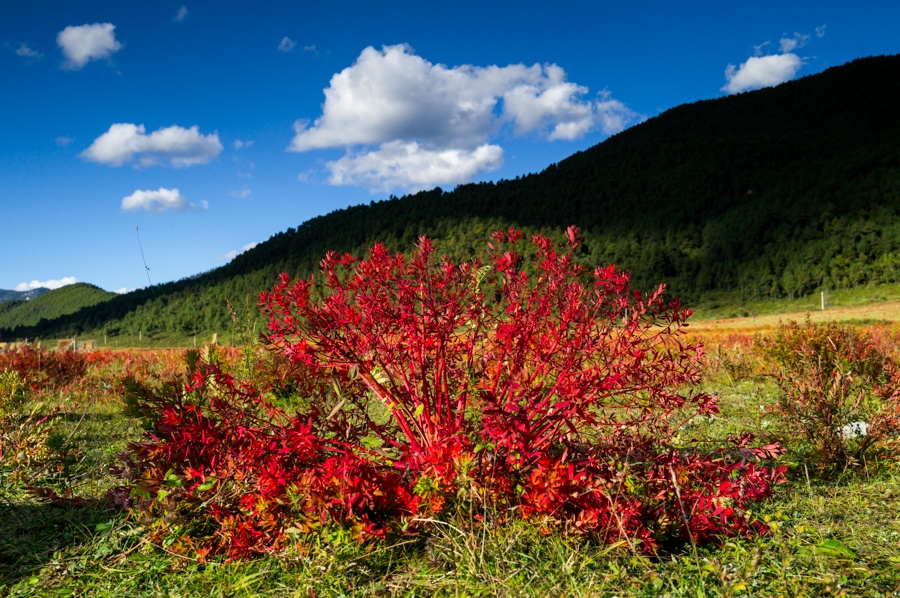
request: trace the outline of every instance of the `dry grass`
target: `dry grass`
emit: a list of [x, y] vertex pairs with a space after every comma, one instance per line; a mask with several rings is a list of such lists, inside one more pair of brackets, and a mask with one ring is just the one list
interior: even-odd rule
[[900, 301], [888, 302], [827, 308], [826, 310], [814, 310], [736, 318], [701, 320], [690, 320], [689, 330], [705, 334], [718, 331], [733, 333], [756, 333], [774, 329], [782, 322], [793, 320], [803, 321], [808, 318], [813, 322], [823, 322], [834, 321], [860, 324], [878, 322], [900, 322]]

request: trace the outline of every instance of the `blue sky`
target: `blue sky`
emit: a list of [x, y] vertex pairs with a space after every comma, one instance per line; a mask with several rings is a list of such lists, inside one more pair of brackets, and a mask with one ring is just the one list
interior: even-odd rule
[[449, 189], [462, 182], [510, 178], [536, 171], [676, 105], [777, 84], [862, 57], [900, 52], [900, 2], [879, 2], [583, 2], [325, 3], [207, 0], [167, 2], [10, 0], [0, 3], [0, 211], [0, 289], [23, 289], [82, 281], [116, 291], [180, 279], [223, 265], [231, 256], [287, 228], [342, 207], [436, 186]]

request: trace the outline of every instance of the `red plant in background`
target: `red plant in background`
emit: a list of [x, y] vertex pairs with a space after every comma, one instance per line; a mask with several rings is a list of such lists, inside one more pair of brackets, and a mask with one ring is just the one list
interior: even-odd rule
[[10, 370], [18, 372], [26, 383], [36, 392], [58, 391], [80, 381], [86, 374], [89, 363], [85, 353], [70, 351], [49, 351], [29, 346], [25, 346], [9, 352], [0, 353], [0, 371]]
[[675, 446], [675, 432], [690, 417], [717, 412], [716, 397], [684, 390], [699, 381], [701, 347], [685, 342], [680, 334], [690, 312], [662, 299], [663, 287], [648, 295], [630, 289], [628, 276], [611, 266], [590, 271], [573, 260], [579, 231], [570, 226], [563, 249], [544, 236], [534, 236], [528, 261], [518, 252], [522, 234], [514, 230], [493, 234], [488, 264], [474, 261], [458, 265], [435, 257], [431, 242], [423, 237], [409, 259], [376, 244], [365, 259], [329, 253], [322, 262], [322, 288], [311, 279], [291, 282], [286, 274], [260, 301], [270, 318], [270, 344], [296, 368], [307, 405], [294, 416], [273, 408], [256, 373], [251, 384], [239, 383], [210, 360], [190, 361], [186, 384], [165, 384], [160, 392], [137, 384], [135, 397], [154, 412], [153, 433], [132, 449], [133, 461], [128, 467], [137, 507], [156, 521], [159, 537], [169, 537], [169, 550], [223, 551], [235, 557], [282, 548], [290, 536], [333, 524], [352, 527], [359, 538], [383, 537], [392, 532], [417, 533], [417, 520], [435, 517], [454, 506], [499, 519], [519, 516], [611, 541], [624, 539], [636, 550], [652, 551], [662, 540], [701, 540], [762, 530], [745, 513], [746, 504], [766, 496], [783, 471], [758, 467], [744, 437], [733, 450], [706, 452]]

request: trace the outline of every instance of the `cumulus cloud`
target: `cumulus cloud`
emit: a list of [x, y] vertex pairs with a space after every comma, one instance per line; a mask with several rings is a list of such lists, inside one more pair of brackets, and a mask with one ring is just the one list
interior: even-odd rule
[[399, 187], [415, 190], [428, 188], [438, 184], [460, 184], [470, 180], [479, 173], [501, 167], [503, 151], [499, 146], [486, 144], [470, 150], [462, 149], [433, 149], [422, 147], [417, 142], [391, 141], [383, 144], [376, 150], [346, 156], [326, 165], [332, 173], [328, 181], [334, 185], [356, 185], [386, 191]]
[[240, 250], [233, 250], [221, 255], [216, 257], [217, 260], [225, 261], [229, 261], [233, 259], [239, 255], [257, 246], [259, 242], [253, 242], [243, 246]]
[[236, 199], [246, 199], [252, 195], [252, 191], [249, 187], [245, 186], [239, 191], [235, 191], [231, 192], [231, 196]]
[[365, 48], [353, 65], [334, 75], [326, 89], [322, 113], [314, 122], [296, 121], [295, 135], [288, 149], [298, 152], [330, 148], [347, 148], [348, 155], [327, 164], [332, 185], [361, 185], [374, 189], [388, 189], [396, 186], [414, 188], [463, 182], [502, 165], [502, 148], [490, 140], [508, 129], [515, 135], [533, 134], [552, 140], [572, 140], [596, 129], [608, 134], [622, 130], [638, 117], [623, 104], [605, 95], [597, 99], [586, 98], [588, 88], [568, 81], [564, 70], [556, 65], [463, 66], [450, 67], [426, 61], [405, 45]]
[[123, 46], [115, 37], [115, 25], [108, 23], [96, 23], [77, 26], [68, 26], [57, 34], [57, 43], [66, 58], [62, 68], [70, 70], [78, 70], [82, 68], [90, 61], [110, 58], [112, 54], [120, 50]]
[[82, 158], [95, 162], [112, 166], [119, 166], [137, 160], [136, 165], [144, 167], [155, 165], [168, 164], [174, 167], [185, 167], [209, 162], [221, 152], [223, 147], [216, 132], [203, 136], [196, 125], [188, 129], [174, 125], [154, 131], [148, 135], [143, 124], [118, 123], [112, 125], [107, 132], [98, 137], [87, 149], [80, 154]]
[[46, 288], [52, 290], [80, 282], [76, 277], [65, 277], [58, 280], [51, 280], [43, 281], [33, 280], [29, 282], [23, 282], [15, 286], [15, 290], [21, 292], [42, 288]]
[[281, 40], [278, 46], [278, 50], [282, 52], [289, 52], [293, 51], [297, 44], [297, 43], [286, 36]]
[[181, 22], [185, 20], [188, 16], [189, 12], [186, 6], [182, 5], [178, 10], [174, 18], [175, 22]]
[[803, 64], [802, 58], [792, 53], [772, 55], [758, 57], [751, 57], [738, 68], [728, 64], [725, 73], [727, 84], [720, 89], [730, 94], [740, 93], [748, 90], [774, 86], [792, 80]]
[[207, 210], [209, 204], [203, 200], [199, 205], [188, 203], [177, 188], [170, 189], [162, 188], [155, 190], [138, 190], [122, 199], [121, 208], [125, 211], [135, 211], [142, 210], [155, 213], [161, 213], [167, 211], [184, 211], [196, 209]]
[[[811, 35], [796, 32], [791, 36], [781, 37], [778, 45], [779, 53], [764, 55], [763, 50], [772, 43], [768, 41], [754, 46], [754, 55], [736, 67], [732, 64], [728, 64], [725, 70], [726, 83], [720, 90], [729, 94], [778, 85], [794, 78], [806, 62], [795, 52], [810, 43]], [[816, 38], [822, 38], [825, 33], [825, 25], [815, 28]]]
[[233, 142], [233, 149], [238, 150], [245, 149], [250, 147], [254, 144], [253, 140], [246, 141], [238, 139]]

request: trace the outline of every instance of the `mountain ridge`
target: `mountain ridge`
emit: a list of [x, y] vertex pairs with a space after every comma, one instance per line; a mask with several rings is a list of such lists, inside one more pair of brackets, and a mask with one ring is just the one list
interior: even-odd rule
[[228, 328], [232, 320], [224, 299], [239, 303], [271, 286], [280, 271], [306, 276], [315, 271], [323, 254], [329, 249], [359, 253], [379, 240], [395, 250], [408, 250], [422, 233], [433, 237], [439, 251], [461, 260], [482, 252], [491, 229], [513, 227], [559, 235], [568, 224], [577, 224], [585, 233], [583, 260], [595, 264], [615, 263], [631, 272], [637, 286], [647, 288], [663, 282], [675, 293], [695, 302], [710, 293], [726, 291], [748, 299], [790, 297], [820, 288], [847, 288], [863, 284], [900, 281], [900, 143], [900, 55], [861, 59], [772, 88], [678, 106], [535, 173], [509, 180], [461, 185], [449, 193], [439, 189], [343, 208], [282, 231], [221, 267], [201, 275], [129, 293], [39, 325], [0, 326], [0, 337], [72, 334], [101, 329], [116, 334], [188, 335]]

